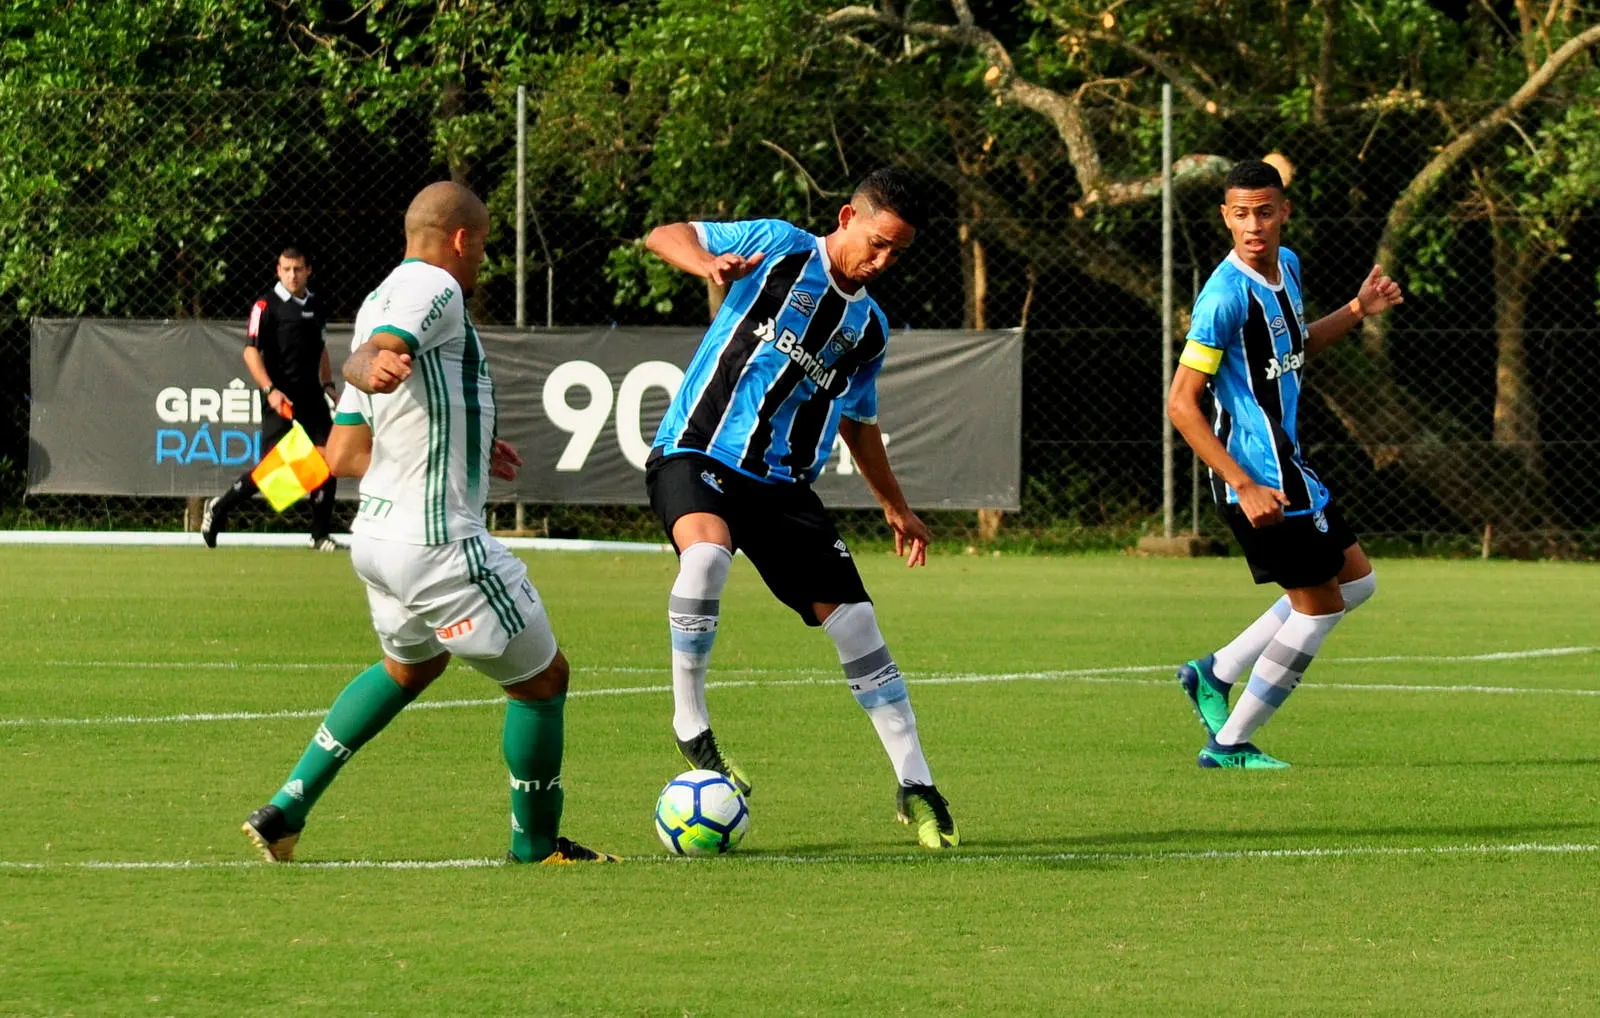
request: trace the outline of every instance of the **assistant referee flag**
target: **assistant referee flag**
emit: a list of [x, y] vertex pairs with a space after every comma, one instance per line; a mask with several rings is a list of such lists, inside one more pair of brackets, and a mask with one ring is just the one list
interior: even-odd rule
[[271, 450], [252, 471], [251, 477], [274, 510], [280, 512], [302, 499], [321, 486], [330, 476], [329, 467], [300, 423], [292, 422], [290, 430]]

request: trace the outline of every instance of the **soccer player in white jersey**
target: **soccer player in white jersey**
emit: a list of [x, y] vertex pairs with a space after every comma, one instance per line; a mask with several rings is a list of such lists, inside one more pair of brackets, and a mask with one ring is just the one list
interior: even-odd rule
[[490, 475], [513, 479], [520, 460], [510, 445], [497, 439], [493, 383], [464, 299], [475, 283], [489, 223], [485, 205], [465, 187], [442, 181], [420, 191], [405, 214], [406, 258], [367, 298], [357, 318], [346, 380], [328, 447], [329, 464], [337, 475], [361, 477], [359, 511], [353, 526], [352, 563], [365, 585], [383, 659], [357, 676], [338, 697], [294, 770], [270, 803], [250, 814], [242, 829], [268, 861], [289, 861], [311, 808], [345, 762], [442, 673], [453, 654], [500, 684], [508, 697], [502, 746], [511, 782], [511, 862], [616, 861], [560, 836], [564, 708], [570, 672], [524, 564], [487, 533], [483, 517]]
[[[1233, 250], [1209, 279], [1195, 305], [1187, 343], [1169, 393], [1168, 414], [1178, 430], [1211, 471], [1214, 498], [1241, 547], [1257, 584], [1277, 583], [1286, 593], [1228, 645], [1179, 668], [1178, 679], [1211, 737], [1197, 758], [1201, 768], [1275, 769], [1289, 766], [1258, 749], [1251, 740], [1298, 684], [1325, 639], [1344, 616], [1372, 596], [1376, 588], [1374, 569], [1330, 494], [1301, 453], [1296, 418], [1304, 360], [1324, 350], [1366, 318], [1403, 302], [1400, 288], [1375, 265], [1352, 301], [1309, 325], [1304, 320], [1298, 256], [1280, 244], [1281, 229], [1292, 210], [1279, 171], [1264, 161], [1238, 163], [1226, 177], [1221, 215], [1233, 238]], [[1208, 387], [1216, 402], [1216, 422], [1208, 423], [1198, 401]], [[1248, 672], [1249, 682], [1230, 712], [1230, 690]]]

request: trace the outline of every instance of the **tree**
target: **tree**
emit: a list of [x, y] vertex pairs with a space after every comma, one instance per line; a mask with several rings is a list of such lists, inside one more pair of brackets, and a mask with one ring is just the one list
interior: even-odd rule
[[[0, 11], [0, 265], [0, 289], [23, 316], [39, 313], [200, 314], [207, 294], [228, 270], [219, 242], [230, 224], [225, 206], [258, 194], [284, 138], [274, 132], [270, 97], [246, 100], [233, 90], [247, 83], [272, 46], [277, 27], [259, 1], [175, 0], [160, 4], [115, 0], [92, 4], [18, 0]], [[209, 104], [195, 103], [190, 89], [214, 93]]]

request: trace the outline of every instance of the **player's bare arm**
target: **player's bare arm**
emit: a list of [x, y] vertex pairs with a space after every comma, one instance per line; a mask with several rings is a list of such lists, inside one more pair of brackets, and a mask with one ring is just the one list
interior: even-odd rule
[[372, 436], [370, 428], [363, 424], [346, 425], [336, 424], [331, 429], [329, 439], [324, 451], [324, 457], [334, 477], [363, 477], [371, 462]]
[[1169, 392], [1168, 415], [1176, 428], [1195, 453], [1237, 493], [1240, 507], [1255, 528], [1283, 522], [1283, 508], [1290, 501], [1284, 492], [1256, 483], [1231, 456], [1214, 433], [1200, 405], [1200, 397], [1211, 377], [1186, 365], [1179, 365]]
[[343, 372], [345, 381], [368, 394], [393, 392], [411, 374], [411, 358], [409, 348], [401, 338], [390, 333], [377, 332], [345, 361]]
[[503, 440], [495, 439], [492, 446], [490, 472], [492, 477], [508, 481], [516, 481], [517, 469], [523, 465], [523, 461], [513, 446]]
[[703, 247], [693, 226], [687, 223], [674, 223], [657, 227], [646, 237], [645, 245], [647, 249], [676, 268], [707, 279], [720, 286], [725, 286], [749, 274], [764, 260], [764, 253], [758, 253], [748, 258], [737, 254], [713, 255]]
[[1383, 272], [1381, 265], [1374, 265], [1355, 298], [1334, 312], [1308, 325], [1306, 347], [1308, 355], [1320, 353], [1360, 324], [1366, 317], [1384, 313], [1389, 309], [1404, 302], [1403, 294], [1398, 284]]
[[889, 463], [880, 428], [875, 424], [864, 424], [846, 417], [840, 420], [839, 432], [851, 454], [858, 470], [884, 511], [885, 519], [894, 530], [896, 554], [907, 558], [908, 568], [926, 564], [926, 548], [931, 539], [931, 533], [921, 519], [910, 509]]

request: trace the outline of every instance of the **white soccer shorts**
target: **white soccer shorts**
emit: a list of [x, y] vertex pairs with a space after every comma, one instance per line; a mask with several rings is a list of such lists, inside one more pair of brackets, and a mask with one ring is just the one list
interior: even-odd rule
[[358, 534], [352, 538], [351, 553], [355, 571], [366, 584], [373, 626], [386, 657], [409, 665], [429, 660], [447, 651], [502, 685], [509, 685], [543, 672], [556, 656], [557, 644], [545, 610], [521, 560], [492, 537], [480, 535], [443, 545], [428, 546], [389, 541]]

